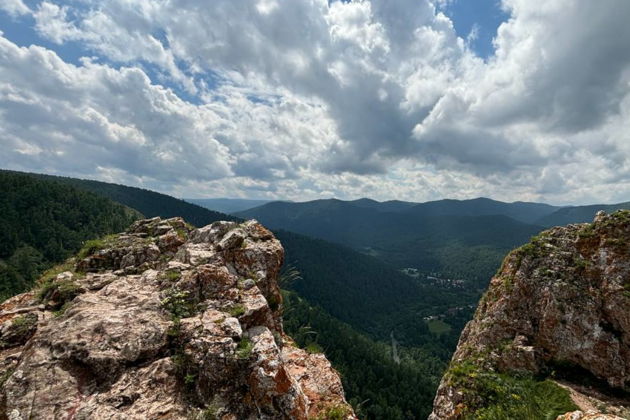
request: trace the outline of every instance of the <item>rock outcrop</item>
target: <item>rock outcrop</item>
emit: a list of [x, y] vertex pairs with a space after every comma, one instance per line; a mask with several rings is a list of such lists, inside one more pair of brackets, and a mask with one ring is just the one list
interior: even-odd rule
[[0, 419], [292, 419], [355, 419], [352, 409], [345, 401], [339, 376], [323, 355], [310, 354], [296, 347], [284, 333], [281, 318], [282, 297], [276, 280], [283, 260], [283, 249], [272, 233], [254, 221], [242, 223], [218, 222], [196, 230], [177, 218], [163, 220], [155, 218], [135, 222], [126, 233], [90, 242], [78, 256], [59, 269], [44, 276], [35, 290], [9, 299], [0, 306]]
[[[610, 215], [600, 212], [593, 223], [553, 228], [532, 239], [530, 243], [509, 254], [480, 303], [473, 320], [465, 327], [449, 369], [441, 381], [430, 420], [474, 418], [480, 413], [531, 403], [535, 407], [543, 407], [545, 398], [558, 397], [558, 401], [569, 401], [582, 410], [564, 414], [558, 419], [606, 419], [627, 418], [630, 412], [630, 300], [630, 211], [620, 211]], [[541, 402], [524, 401], [539, 394]]]

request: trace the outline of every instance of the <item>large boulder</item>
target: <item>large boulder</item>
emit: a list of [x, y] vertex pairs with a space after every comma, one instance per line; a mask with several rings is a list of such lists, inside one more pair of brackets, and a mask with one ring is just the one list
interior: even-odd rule
[[339, 377], [323, 356], [313, 356], [293, 346], [284, 334], [281, 317], [282, 299], [276, 279], [283, 261], [283, 249], [272, 233], [253, 220], [245, 223], [217, 222], [200, 229], [194, 229], [179, 218], [167, 219], [154, 218], [135, 222], [126, 233], [89, 242], [81, 253], [55, 273], [45, 276], [34, 291], [9, 299], [0, 308], [0, 417], [15, 420], [35, 418], [112, 419], [294, 419], [325, 418], [331, 409], [349, 419], [356, 418], [344, 398]]
[[[450, 367], [442, 381], [435, 400], [432, 420], [474, 417], [475, 411], [491, 404], [487, 399], [496, 397], [497, 392], [483, 393], [505, 378], [547, 378], [572, 387], [588, 383], [600, 406], [608, 405], [607, 394], [628, 395], [630, 384], [630, 211], [620, 211], [610, 215], [600, 212], [593, 223], [571, 225], [551, 229], [532, 239], [530, 243], [510, 253], [499, 271], [491, 281], [489, 289], [480, 302], [474, 318], [464, 329]], [[617, 407], [630, 406], [630, 398], [610, 398]], [[562, 418], [594, 418], [575, 415]]]

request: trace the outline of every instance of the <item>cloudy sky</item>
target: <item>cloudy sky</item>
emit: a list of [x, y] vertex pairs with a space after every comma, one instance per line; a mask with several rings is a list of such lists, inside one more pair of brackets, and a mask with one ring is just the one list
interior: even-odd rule
[[629, 201], [630, 189], [630, 0], [403, 0], [339, 1], [313, 0], [1, 0], [0, 11], [0, 167], [96, 179], [150, 188], [182, 197], [230, 197], [306, 199], [329, 197], [423, 200], [485, 196], [503, 200], [545, 201], [558, 204]]

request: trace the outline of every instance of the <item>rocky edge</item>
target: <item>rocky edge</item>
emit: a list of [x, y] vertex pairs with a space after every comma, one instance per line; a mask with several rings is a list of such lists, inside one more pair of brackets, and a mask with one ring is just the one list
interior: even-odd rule
[[[546, 379], [546, 398], [559, 387], [565, 389], [576, 409], [557, 418], [562, 420], [611, 419], [628, 418], [630, 402], [628, 387], [630, 383], [630, 211], [620, 211], [610, 215], [600, 212], [593, 223], [554, 228], [544, 232], [529, 243], [508, 255], [480, 303], [473, 320], [464, 329], [449, 369], [440, 383], [430, 420], [474, 418], [483, 418], [484, 409], [501, 398], [501, 387], [512, 378], [530, 378], [537, 387]], [[516, 393], [507, 397], [516, 401], [523, 396]]]
[[281, 318], [282, 299], [277, 278], [283, 259], [283, 249], [272, 233], [253, 220], [245, 223], [217, 222], [196, 230], [179, 218], [164, 220], [155, 218], [135, 222], [126, 233], [90, 242], [76, 258], [44, 276], [35, 290], [9, 299], [0, 306], [0, 419], [60, 418], [69, 419], [326, 419], [355, 419], [354, 413], [345, 400], [339, 376], [322, 354], [310, 354], [296, 347], [284, 333]]

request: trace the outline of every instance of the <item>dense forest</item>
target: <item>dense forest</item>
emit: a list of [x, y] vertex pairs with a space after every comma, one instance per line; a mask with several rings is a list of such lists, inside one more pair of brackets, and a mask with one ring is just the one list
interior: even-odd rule
[[107, 234], [123, 231], [132, 221], [142, 217], [139, 212], [87, 191], [81, 190], [71, 186], [18, 173], [0, 171], [0, 263], [0, 300], [25, 290], [46, 268], [69, 257], [80, 249], [84, 241]]
[[284, 321], [285, 329], [298, 345], [312, 352], [324, 352], [341, 375], [347, 398], [362, 419], [425, 419], [430, 413], [435, 390], [447, 363], [420, 349], [407, 349], [403, 347], [396, 349], [401, 362], [393, 360], [391, 346], [382, 342], [377, 342], [357, 332], [349, 326], [332, 317], [319, 307], [312, 306], [293, 292], [285, 292], [284, 297]]
[[135, 209], [147, 217], [159, 216], [163, 218], [181, 217], [193, 225], [199, 227], [204, 226], [218, 220], [240, 220], [238, 218], [204, 208], [170, 196], [145, 189], [110, 183], [72, 178], [37, 174], [36, 176], [45, 179], [52, 180], [92, 192], [129, 207]]
[[[284, 231], [277, 231], [276, 236], [281, 240], [286, 252], [286, 264], [297, 269], [302, 274], [299, 278], [284, 287], [296, 292], [310, 302], [319, 306], [335, 317], [377, 340], [388, 340], [392, 331], [398, 341], [405, 345], [426, 347], [435, 355], [448, 359], [451, 351], [455, 346], [461, 330], [473, 312], [468, 306], [476, 304], [479, 295], [473, 291], [433, 286], [404, 275], [389, 265], [375, 258], [362, 254], [344, 246]], [[452, 328], [449, 332], [438, 336], [430, 332], [423, 317], [444, 314]], [[465, 308], [454, 313], [450, 308]]]

